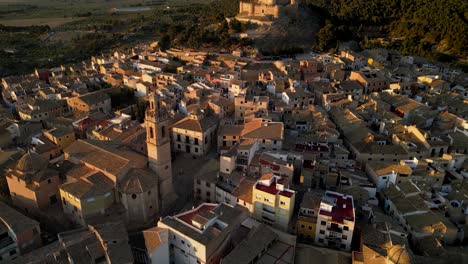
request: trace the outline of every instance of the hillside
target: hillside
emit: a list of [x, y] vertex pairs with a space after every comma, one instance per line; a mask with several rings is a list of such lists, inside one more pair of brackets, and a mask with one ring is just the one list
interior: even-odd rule
[[460, 58], [466, 58], [468, 54], [466, 49], [468, 32], [468, 3], [463, 0], [442, 0], [436, 1], [416, 0], [302, 0], [303, 3], [318, 11], [322, 16], [324, 23], [318, 39], [317, 47], [324, 49], [335, 47], [336, 41], [355, 40], [360, 40], [366, 45], [376, 45], [375, 38], [386, 38], [385, 45], [408, 54], [416, 54], [444, 60], [451, 60], [456, 56]]

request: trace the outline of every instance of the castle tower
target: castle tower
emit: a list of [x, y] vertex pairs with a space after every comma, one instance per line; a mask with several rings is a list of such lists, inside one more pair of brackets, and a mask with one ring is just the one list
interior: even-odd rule
[[169, 120], [167, 110], [160, 105], [158, 94], [154, 93], [149, 96], [149, 106], [146, 111], [145, 116], [145, 122], [147, 133], [147, 146], [149, 166], [159, 176], [159, 202], [161, 210], [164, 211], [172, 205], [176, 198], [175, 194], [173, 190], [170, 141], [169, 126]]

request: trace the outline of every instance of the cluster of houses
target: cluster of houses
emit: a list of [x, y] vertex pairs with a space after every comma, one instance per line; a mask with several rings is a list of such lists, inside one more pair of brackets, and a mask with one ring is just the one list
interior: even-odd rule
[[[0, 263], [310, 263], [311, 258], [330, 263], [462, 263], [467, 261], [468, 220], [468, 96], [466, 74], [422, 62], [417, 58], [390, 53], [386, 50], [346, 51], [278, 61], [257, 61], [253, 59], [175, 48], [162, 52], [154, 45], [142, 45], [128, 51], [92, 57], [81, 64], [36, 70], [32, 75], [6, 77], [2, 79], [2, 95], [4, 102], [0, 109]], [[120, 106], [110, 98], [130, 89], [135, 105]], [[178, 196], [188, 193], [188, 200]]]

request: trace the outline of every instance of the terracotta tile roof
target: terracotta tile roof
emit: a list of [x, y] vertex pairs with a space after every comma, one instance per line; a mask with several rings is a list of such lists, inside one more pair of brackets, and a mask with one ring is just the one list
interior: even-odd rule
[[190, 116], [188, 116], [176, 123], [172, 126], [174, 128], [183, 129], [191, 131], [201, 132], [205, 132], [209, 129], [217, 125], [219, 119], [213, 116], [201, 118], [200, 120], [194, 119]]
[[155, 173], [147, 169], [132, 169], [122, 180], [119, 187], [119, 190], [124, 193], [131, 194], [138, 193], [142, 193], [154, 188], [158, 181]]
[[168, 230], [163, 228], [158, 227], [154, 227], [143, 231], [143, 235], [147, 252], [153, 252], [164, 243], [168, 243]]
[[283, 140], [284, 127], [283, 123], [277, 122], [271, 123], [266, 123], [262, 124], [262, 126], [248, 133], [243, 136], [244, 138], [257, 139]]
[[36, 221], [24, 215], [0, 201], [0, 225], [6, 225], [10, 229], [17, 235], [23, 234], [22, 232], [30, 230], [33, 228], [39, 228], [39, 223]]

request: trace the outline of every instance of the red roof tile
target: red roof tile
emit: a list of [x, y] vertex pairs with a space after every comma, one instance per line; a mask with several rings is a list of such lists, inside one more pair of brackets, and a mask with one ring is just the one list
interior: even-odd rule
[[192, 225], [192, 218], [196, 215], [200, 214], [201, 213], [208, 212], [216, 208], [216, 205], [206, 204], [202, 204], [201, 206], [197, 208], [187, 212], [181, 214], [177, 216], [176, 217], [181, 220], [187, 224]]
[[319, 213], [321, 215], [327, 216], [331, 217], [334, 222], [343, 223], [345, 219], [346, 220], [350, 221], [354, 221], [354, 210], [353, 206], [352, 197], [343, 198], [345, 197], [335, 193], [329, 192], [325, 194], [330, 197], [336, 198], [336, 206], [333, 206], [332, 211], [330, 212], [321, 209]]

